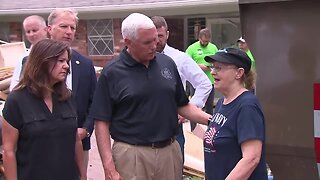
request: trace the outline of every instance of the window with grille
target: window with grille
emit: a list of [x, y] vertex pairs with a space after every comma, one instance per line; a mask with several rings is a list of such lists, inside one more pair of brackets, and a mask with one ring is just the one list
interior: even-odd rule
[[206, 19], [203, 17], [200, 17], [196, 18], [188, 18], [187, 24], [188, 22], [187, 29], [187, 34], [188, 32], [187, 40], [187, 44], [188, 46], [193, 43], [197, 41], [198, 41], [198, 34], [200, 30], [206, 27]]
[[113, 27], [113, 23], [112, 19], [102, 19], [100, 20], [88, 20], [87, 26], [88, 34], [88, 54], [98, 56], [113, 55], [114, 47]]

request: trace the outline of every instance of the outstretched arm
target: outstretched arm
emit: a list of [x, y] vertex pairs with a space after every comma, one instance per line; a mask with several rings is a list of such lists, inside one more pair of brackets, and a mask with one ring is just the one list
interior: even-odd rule
[[212, 84], [208, 77], [196, 63], [193, 59], [186, 54], [182, 55], [178, 58], [182, 58], [181, 63], [181, 68], [179, 68], [181, 72], [187, 81], [189, 81], [194, 88], [195, 88], [195, 92], [190, 101], [193, 104], [200, 108], [204, 107], [205, 104], [210, 93], [212, 89]]
[[3, 155], [5, 174], [6, 180], [17, 180], [17, 171], [16, 152], [17, 144], [19, 135], [19, 131], [8, 123], [6, 120], [3, 120], [3, 127], [2, 131], [3, 143]]
[[189, 103], [186, 105], [178, 108], [178, 113], [182, 116], [186, 118], [191, 121], [206, 125], [208, 125], [208, 121], [211, 116], [211, 115], [204, 112], [200, 109], [194, 105], [190, 103]]
[[109, 128], [109, 123], [105, 121], [97, 120], [95, 122], [95, 132], [97, 144], [99, 152], [102, 162], [105, 174], [105, 179], [116, 180], [122, 180], [122, 178], [115, 168], [115, 165], [112, 156], [111, 148], [111, 144]]

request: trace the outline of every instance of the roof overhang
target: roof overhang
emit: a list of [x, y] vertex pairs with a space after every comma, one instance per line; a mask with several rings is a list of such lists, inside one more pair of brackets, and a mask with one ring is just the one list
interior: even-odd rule
[[[233, 12], [239, 12], [238, 0], [180, 0], [182, 1], [162, 2], [153, 3], [133, 4], [115, 5], [97, 6], [75, 7], [70, 7], [78, 10], [80, 19], [97, 19], [97, 17], [104, 18], [120, 18], [125, 17], [129, 14], [133, 12], [140, 12], [150, 16], [156, 15], [171, 16], [186, 16], [190, 15], [190, 16], [206, 14], [226, 13]], [[0, 21], [9, 21], [12, 19], [18, 20], [16, 19], [18, 18], [22, 20], [26, 15], [36, 14], [46, 16], [56, 7], [51, 8], [31, 9], [18, 9], [0, 10]]]

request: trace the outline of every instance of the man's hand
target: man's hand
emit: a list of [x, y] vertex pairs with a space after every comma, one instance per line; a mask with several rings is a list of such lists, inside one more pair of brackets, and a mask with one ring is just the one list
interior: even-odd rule
[[183, 117], [179, 115], [178, 116], [178, 124], [181, 124], [187, 122], [189, 121]]
[[87, 133], [88, 133], [86, 129], [82, 128], [77, 128], [77, 132], [81, 139], [82, 141], [86, 136], [87, 138]]
[[118, 172], [114, 169], [115, 170], [108, 171], [104, 171], [106, 172], [105, 177], [106, 180], [123, 180], [123, 179]]
[[207, 71], [210, 70], [210, 67], [206, 66], [208, 65], [203, 64], [199, 64], [199, 66], [203, 71]]

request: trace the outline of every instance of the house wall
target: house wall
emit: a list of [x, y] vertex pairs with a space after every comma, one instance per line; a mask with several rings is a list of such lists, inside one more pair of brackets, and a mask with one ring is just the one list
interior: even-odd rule
[[167, 24], [168, 24], [169, 36], [168, 43], [169, 45], [182, 51], [185, 51], [184, 46], [184, 19], [176, 19], [166, 18]]
[[[113, 55], [103, 56], [89, 56], [89, 58], [93, 61], [94, 65], [102, 67], [106, 64], [112, 60], [112, 58], [120, 53], [124, 47], [124, 42], [122, 38], [121, 31], [121, 25], [122, 19], [118, 18], [117, 19], [113, 19], [114, 53]], [[183, 40], [184, 34], [183, 32], [184, 28], [184, 23], [183, 19], [167, 19], [168, 25], [170, 29], [170, 35], [168, 43], [172, 46], [184, 52], [184, 38]], [[88, 56], [88, 45], [87, 27], [86, 20], [79, 20], [74, 42], [72, 44], [72, 48], [76, 50], [83, 55]], [[16, 42], [23, 41], [23, 37], [22, 22], [9, 22], [10, 33], [9, 37], [11, 42]]]
[[22, 39], [22, 23], [18, 22], [13, 22], [9, 24], [9, 38], [10, 42], [18, 42], [20, 41], [21, 43]]

